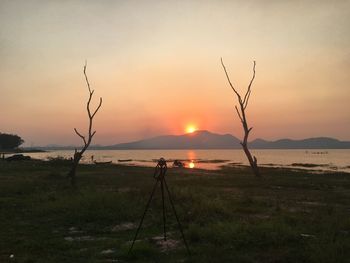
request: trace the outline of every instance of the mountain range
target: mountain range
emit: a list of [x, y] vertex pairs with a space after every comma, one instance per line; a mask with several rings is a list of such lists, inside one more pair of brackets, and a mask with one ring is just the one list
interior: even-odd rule
[[[229, 134], [221, 135], [204, 130], [200, 130], [195, 132], [181, 135], [171, 135], [159, 136], [148, 139], [125, 143], [102, 147], [106, 149], [240, 149], [241, 147], [239, 139]], [[322, 137], [315, 138], [311, 138], [299, 140], [286, 139], [282, 139], [274, 141], [269, 141], [261, 139], [256, 139], [250, 142], [249, 143], [249, 147], [253, 149], [350, 149], [350, 141], [340, 141], [334, 138]]]
[[[127, 150], [128, 149], [240, 149], [241, 147], [239, 139], [229, 134], [218, 134], [203, 130], [193, 132], [181, 135], [169, 135], [159, 136], [147, 139], [130, 142], [111, 145], [107, 146], [91, 145], [90, 149], [100, 150], [113, 149]], [[284, 139], [273, 141], [269, 141], [262, 139], [256, 139], [250, 142], [248, 146], [252, 149], [350, 149], [350, 141], [340, 141], [336, 139], [327, 137], [318, 137], [316, 138], [309, 138], [300, 140]], [[40, 147], [38, 148], [46, 150], [69, 149], [74, 149], [74, 146], [65, 146], [51, 145], [47, 147]]]

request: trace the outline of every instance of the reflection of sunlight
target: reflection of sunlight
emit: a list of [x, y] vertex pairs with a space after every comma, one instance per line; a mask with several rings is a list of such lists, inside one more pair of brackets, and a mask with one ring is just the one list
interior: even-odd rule
[[187, 157], [189, 161], [190, 159], [189, 165], [188, 163], [188, 167], [192, 169], [193, 167], [194, 169], [195, 165], [194, 160], [196, 160], [196, 156], [195, 151], [189, 150], [187, 153]]
[[190, 150], [187, 152], [187, 157], [189, 161], [190, 159], [193, 163], [193, 159], [194, 161], [196, 159], [196, 155], [194, 151]]

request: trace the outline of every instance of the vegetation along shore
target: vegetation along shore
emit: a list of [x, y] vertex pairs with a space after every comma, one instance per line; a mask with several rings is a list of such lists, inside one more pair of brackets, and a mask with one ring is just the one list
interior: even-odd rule
[[153, 168], [110, 164], [100, 165], [79, 164], [78, 187], [73, 189], [66, 177], [71, 163], [61, 159], [46, 161], [35, 160], [16, 162], [0, 161], [0, 226], [1, 230], [0, 249], [0, 262], [187, 262], [347, 262], [350, 257], [350, 173], [311, 173], [307, 171], [275, 168], [261, 168], [262, 178], [253, 177], [248, 166], [226, 167], [214, 171], [180, 168], [169, 168], [166, 177], [192, 256], [187, 254], [168, 202], [167, 208], [168, 241], [162, 241], [162, 205], [159, 190], [155, 195], [132, 253], [128, 255], [129, 248], [148, 198], [154, 184]]

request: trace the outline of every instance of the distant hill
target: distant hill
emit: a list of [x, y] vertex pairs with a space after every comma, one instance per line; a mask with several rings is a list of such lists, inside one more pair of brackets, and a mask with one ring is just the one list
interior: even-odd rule
[[299, 140], [283, 139], [278, 140], [274, 141], [268, 141], [261, 139], [257, 139], [253, 141], [249, 144], [251, 148], [260, 149], [350, 149], [350, 141], [340, 141], [336, 139], [332, 138], [324, 137], [318, 137], [316, 138], [311, 138]]
[[[203, 131], [197, 131], [193, 133], [181, 135], [172, 135], [160, 136], [148, 139], [127, 143], [118, 144], [105, 147], [107, 149], [240, 149], [241, 147], [239, 139], [229, 134], [222, 135], [209, 132], [209, 131], [201, 130]], [[311, 138], [299, 140], [283, 139], [275, 141], [270, 141], [259, 139], [254, 140], [249, 143], [249, 147], [253, 149], [350, 149], [350, 142], [340, 141], [336, 139], [325, 137], [320, 137], [316, 138]]]
[[170, 135], [160, 136], [148, 139], [127, 143], [118, 144], [110, 146], [104, 147], [106, 149], [229, 149], [240, 148], [240, 141], [235, 137], [229, 134], [221, 135], [202, 130], [191, 133], [180, 135]]
[[[241, 147], [239, 139], [229, 134], [222, 135], [203, 130], [181, 135], [165, 135], [137, 141], [106, 146], [95, 145], [91, 145], [90, 149], [95, 150], [118, 149], [122, 150], [131, 149], [240, 149]], [[248, 146], [252, 149], [350, 149], [350, 141], [340, 141], [334, 138], [322, 137], [318, 137], [316, 138], [309, 138], [300, 140], [284, 139], [273, 141], [269, 141], [262, 139], [257, 139], [250, 142]], [[36, 147], [37, 149], [50, 150], [57, 150], [74, 149], [74, 146], [63, 146], [51, 145], [47, 147]]]

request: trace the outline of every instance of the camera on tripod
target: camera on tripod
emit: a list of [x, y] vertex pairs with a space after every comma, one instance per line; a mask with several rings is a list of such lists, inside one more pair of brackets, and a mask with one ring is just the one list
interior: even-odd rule
[[162, 180], [167, 170], [167, 164], [165, 159], [164, 158], [160, 158], [158, 161], [156, 166], [155, 169], [153, 177], [157, 180]]
[[153, 176], [156, 180], [156, 182], [151, 193], [139, 225], [137, 229], [132, 243], [128, 253], [130, 253], [132, 250], [141, 227], [148, 209], [152, 200], [157, 187], [160, 182], [162, 202], [163, 222], [163, 227], [164, 241], [168, 240], [167, 239], [166, 221], [165, 200], [165, 194], [167, 193], [174, 214], [178, 224], [179, 229], [181, 233], [183, 241], [189, 255], [190, 255], [190, 251], [186, 240], [183, 231], [180, 221], [175, 208], [173, 200], [171, 195], [165, 178], [165, 174], [167, 170], [167, 164], [165, 158], [160, 158], [155, 168], [154, 174]]

